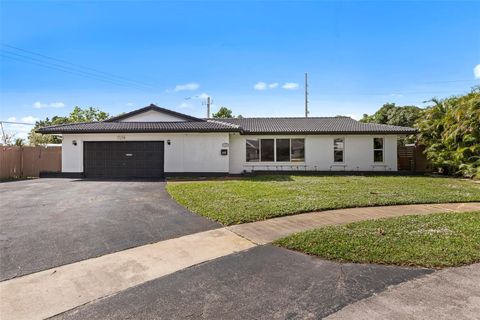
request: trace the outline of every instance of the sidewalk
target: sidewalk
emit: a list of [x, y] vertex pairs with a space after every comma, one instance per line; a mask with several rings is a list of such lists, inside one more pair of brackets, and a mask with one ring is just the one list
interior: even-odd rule
[[226, 228], [233, 232], [255, 243], [260, 245], [269, 243], [293, 233], [299, 232], [328, 225], [343, 224], [364, 220], [395, 217], [416, 214], [425, 214], [445, 212], [463, 212], [480, 210], [480, 202], [473, 202], [471, 203], [461, 203], [404, 205], [392, 206], [369, 207], [342, 209], [315, 212], [282, 217], [275, 218], [263, 221], [249, 223], [231, 226]]
[[349, 319], [364, 320], [378, 320], [389, 319], [393, 320], [414, 319], [436, 320], [445, 319], [471, 320], [478, 319], [480, 312], [480, 263], [469, 266], [445, 269], [392, 287], [379, 294], [352, 304], [325, 318], [331, 320], [345, 320]]
[[249, 249], [255, 245], [225, 229], [221, 228], [163, 241], [118, 252], [50, 269], [5, 281], [0, 282], [0, 316], [1, 320], [44, 319], [84, 304], [116, 293], [146, 282], [213, 259]]
[[369, 219], [392, 217], [414, 214], [425, 214], [450, 211], [455, 212], [480, 210], [480, 203], [471, 203], [391, 206], [334, 210], [301, 214], [211, 230], [117, 252], [99, 257], [78, 262], [0, 282], [0, 313], [2, 319], [40, 319], [47, 318], [91, 301], [111, 295], [146, 282], [201, 263], [237, 252], [247, 250], [259, 244], [265, 244], [292, 233], [327, 225], [340, 224]]

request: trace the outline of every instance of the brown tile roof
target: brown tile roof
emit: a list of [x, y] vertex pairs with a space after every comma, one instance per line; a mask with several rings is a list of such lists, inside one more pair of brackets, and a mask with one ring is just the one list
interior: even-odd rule
[[49, 134], [72, 133], [137, 133], [160, 132], [240, 132], [240, 129], [235, 125], [213, 121], [181, 121], [177, 122], [103, 122], [75, 123], [51, 126], [38, 129], [37, 132]]
[[221, 121], [237, 125], [242, 128], [242, 132], [246, 134], [250, 133], [255, 134], [358, 134], [374, 134], [378, 133], [411, 134], [417, 131], [413, 128], [371, 123], [363, 123], [348, 117], [313, 117], [309, 118], [254, 118], [232, 119], [222, 119]]
[[[51, 126], [38, 129], [39, 133], [59, 134], [64, 133], [132, 133], [155, 132], [239, 132], [243, 134], [411, 134], [417, 131], [412, 128], [370, 123], [362, 123], [348, 117], [322, 117], [300, 118], [267, 118], [201, 119], [179, 113], [153, 105], [112, 118], [102, 122], [75, 123]], [[150, 110], [154, 110], [176, 116], [186, 120], [171, 122], [121, 122], [121, 120], [133, 115], [144, 112]]]

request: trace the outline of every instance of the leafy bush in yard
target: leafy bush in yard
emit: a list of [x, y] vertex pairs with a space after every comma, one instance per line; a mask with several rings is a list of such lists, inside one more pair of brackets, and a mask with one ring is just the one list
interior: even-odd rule
[[416, 123], [420, 133], [419, 139], [426, 147], [425, 153], [434, 166], [440, 169], [440, 171], [449, 174], [460, 174], [466, 177], [472, 177], [476, 176], [480, 178], [480, 87], [476, 87], [468, 94], [461, 96], [456, 96], [440, 100], [432, 99], [434, 105], [426, 109], [422, 118]]

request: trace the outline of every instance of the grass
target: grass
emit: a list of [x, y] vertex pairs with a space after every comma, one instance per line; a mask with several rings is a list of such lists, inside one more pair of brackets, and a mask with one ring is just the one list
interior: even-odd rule
[[280, 246], [329, 259], [344, 262], [390, 264], [408, 266], [419, 266], [433, 268], [451, 267], [480, 262], [480, 211], [463, 213], [445, 213], [416, 216], [406, 216], [386, 219], [363, 221], [340, 226], [331, 226], [295, 234], [279, 240], [274, 243]]
[[192, 181], [186, 182], [167, 182], [167, 190], [176, 201], [196, 213], [226, 225], [238, 224], [305, 212], [350, 207], [424, 203], [461, 202], [480, 201], [480, 184], [471, 181], [451, 178], [422, 177], [380, 176], [272, 176], [268, 175], [235, 180]]

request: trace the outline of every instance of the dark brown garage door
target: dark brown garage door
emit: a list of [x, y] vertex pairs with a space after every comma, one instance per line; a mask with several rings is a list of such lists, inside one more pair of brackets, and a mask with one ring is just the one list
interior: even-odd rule
[[86, 177], [91, 178], [162, 178], [164, 175], [164, 145], [163, 141], [119, 141], [117, 142], [84, 142], [84, 173]]

